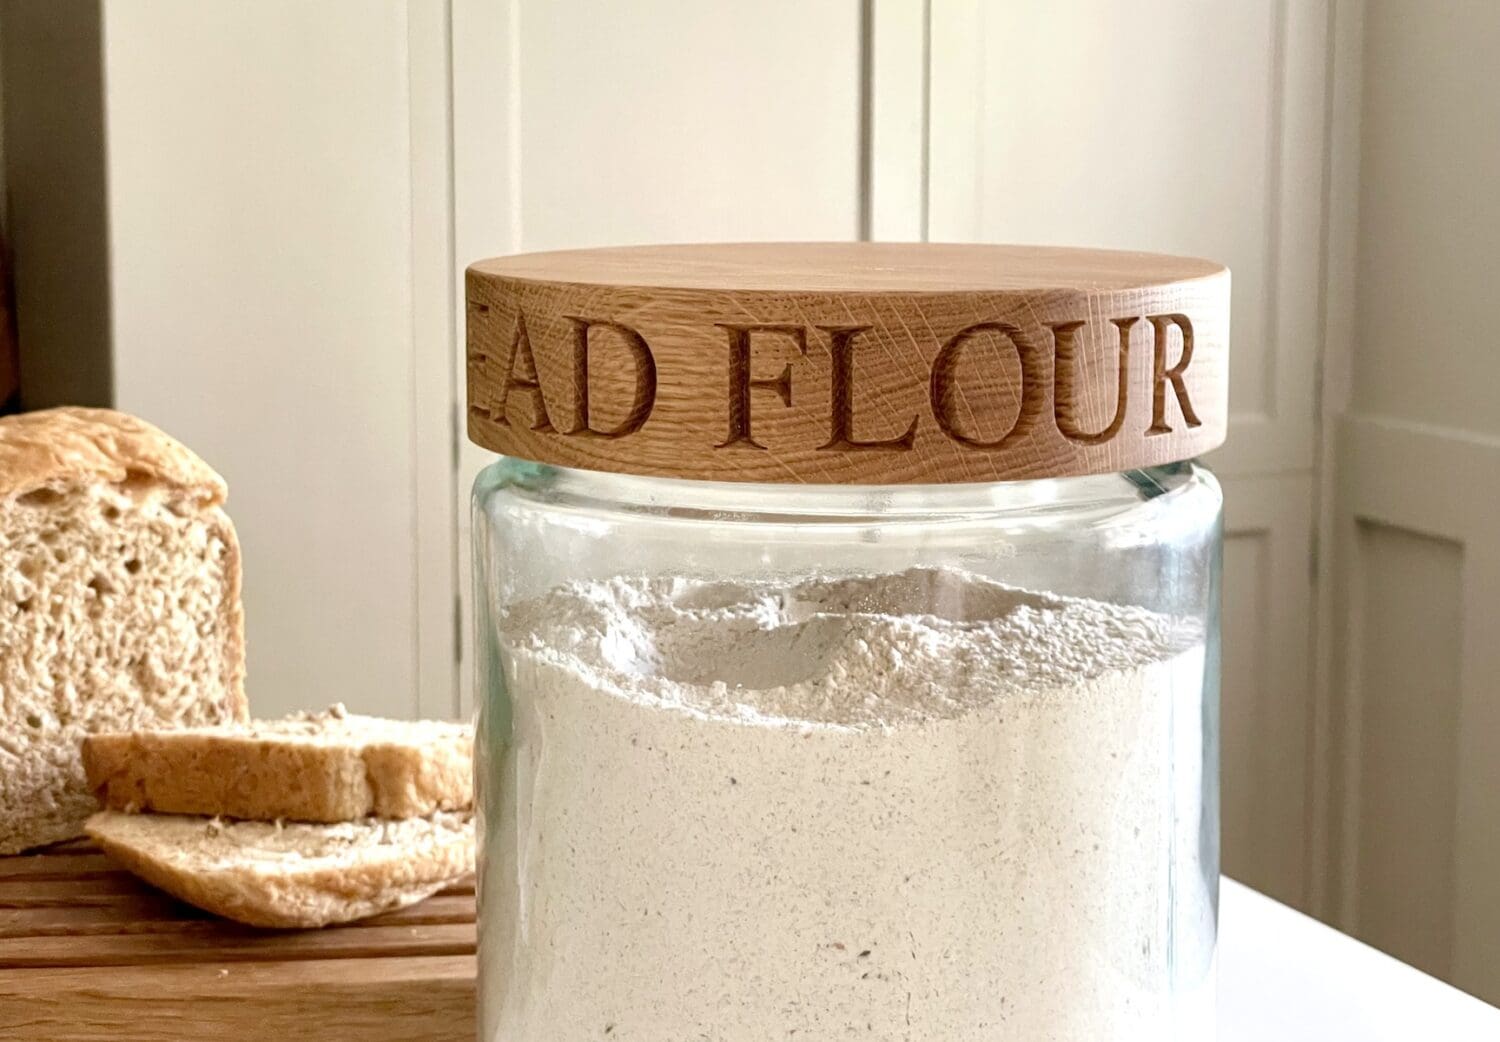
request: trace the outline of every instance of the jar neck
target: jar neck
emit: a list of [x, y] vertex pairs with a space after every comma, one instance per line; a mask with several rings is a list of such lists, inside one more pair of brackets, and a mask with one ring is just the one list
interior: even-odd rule
[[689, 513], [724, 517], [877, 519], [924, 518], [1048, 510], [1088, 511], [1092, 505], [1106, 512], [1124, 505], [1149, 501], [1195, 482], [1204, 472], [1189, 461], [1149, 469], [1097, 475], [1001, 482], [883, 485], [822, 485], [694, 481], [562, 468], [503, 456], [482, 474], [476, 486], [476, 495], [503, 486], [513, 493], [538, 496], [552, 503], [605, 503], [626, 511]]

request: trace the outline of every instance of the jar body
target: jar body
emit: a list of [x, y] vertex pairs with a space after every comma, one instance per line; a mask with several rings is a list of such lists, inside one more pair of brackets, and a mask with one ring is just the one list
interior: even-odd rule
[[616, 1040], [906, 1039], [918, 1042], [1211, 1038], [1218, 867], [1217, 739], [1220, 492], [1210, 474], [1190, 464], [1086, 478], [939, 486], [774, 486], [650, 479], [568, 470], [505, 459], [482, 472], [474, 492], [480, 841], [480, 1037], [488, 1042], [597, 1038]]

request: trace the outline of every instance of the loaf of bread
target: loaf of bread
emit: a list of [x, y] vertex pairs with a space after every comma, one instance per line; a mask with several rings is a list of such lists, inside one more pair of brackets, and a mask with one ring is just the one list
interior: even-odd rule
[[90, 732], [216, 724], [246, 719], [240, 557], [234, 530], [223, 509], [225, 483], [202, 460], [158, 429], [138, 419], [108, 410], [67, 408], [0, 418], [0, 855], [75, 836], [96, 805], [80, 763], [79, 741]]
[[86, 830], [105, 852], [138, 876], [181, 899], [213, 913], [258, 927], [309, 928], [358, 919], [410, 905], [471, 874], [475, 860], [472, 814], [440, 812], [429, 817], [398, 820], [369, 819], [333, 825], [218, 820], [210, 818], [103, 811], [90, 818]]
[[103, 806], [113, 810], [332, 823], [369, 817], [404, 818], [425, 816], [441, 810], [468, 810], [473, 803], [472, 729], [464, 725], [434, 721], [395, 721], [351, 714], [337, 705], [324, 713], [297, 715], [280, 720], [180, 730], [157, 729], [92, 735], [84, 740], [83, 759], [89, 783]]

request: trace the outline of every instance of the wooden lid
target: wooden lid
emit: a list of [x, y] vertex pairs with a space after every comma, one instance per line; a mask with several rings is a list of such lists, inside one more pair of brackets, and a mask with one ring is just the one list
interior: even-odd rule
[[988, 481], [1121, 471], [1194, 457], [1222, 443], [1226, 429], [1230, 273], [1206, 260], [1114, 251], [985, 245], [810, 243], [650, 246], [528, 254], [478, 262], [467, 271], [469, 437], [503, 454], [567, 467], [704, 480], [866, 484]]

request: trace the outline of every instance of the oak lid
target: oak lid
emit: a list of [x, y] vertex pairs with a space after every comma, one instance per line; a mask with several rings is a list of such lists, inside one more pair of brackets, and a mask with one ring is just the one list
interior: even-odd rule
[[948, 244], [806, 243], [649, 246], [527, 254], [478, 262], [467, 272], [469, 437], [503, 454], [569, 467], [706, 480], [867, 484], [984, 481], [1120, 471], [1193, 457], [1221, 443], [1225, 435], [1229, 275], [1223, 266], [1199, 259], [1103, 250]]

